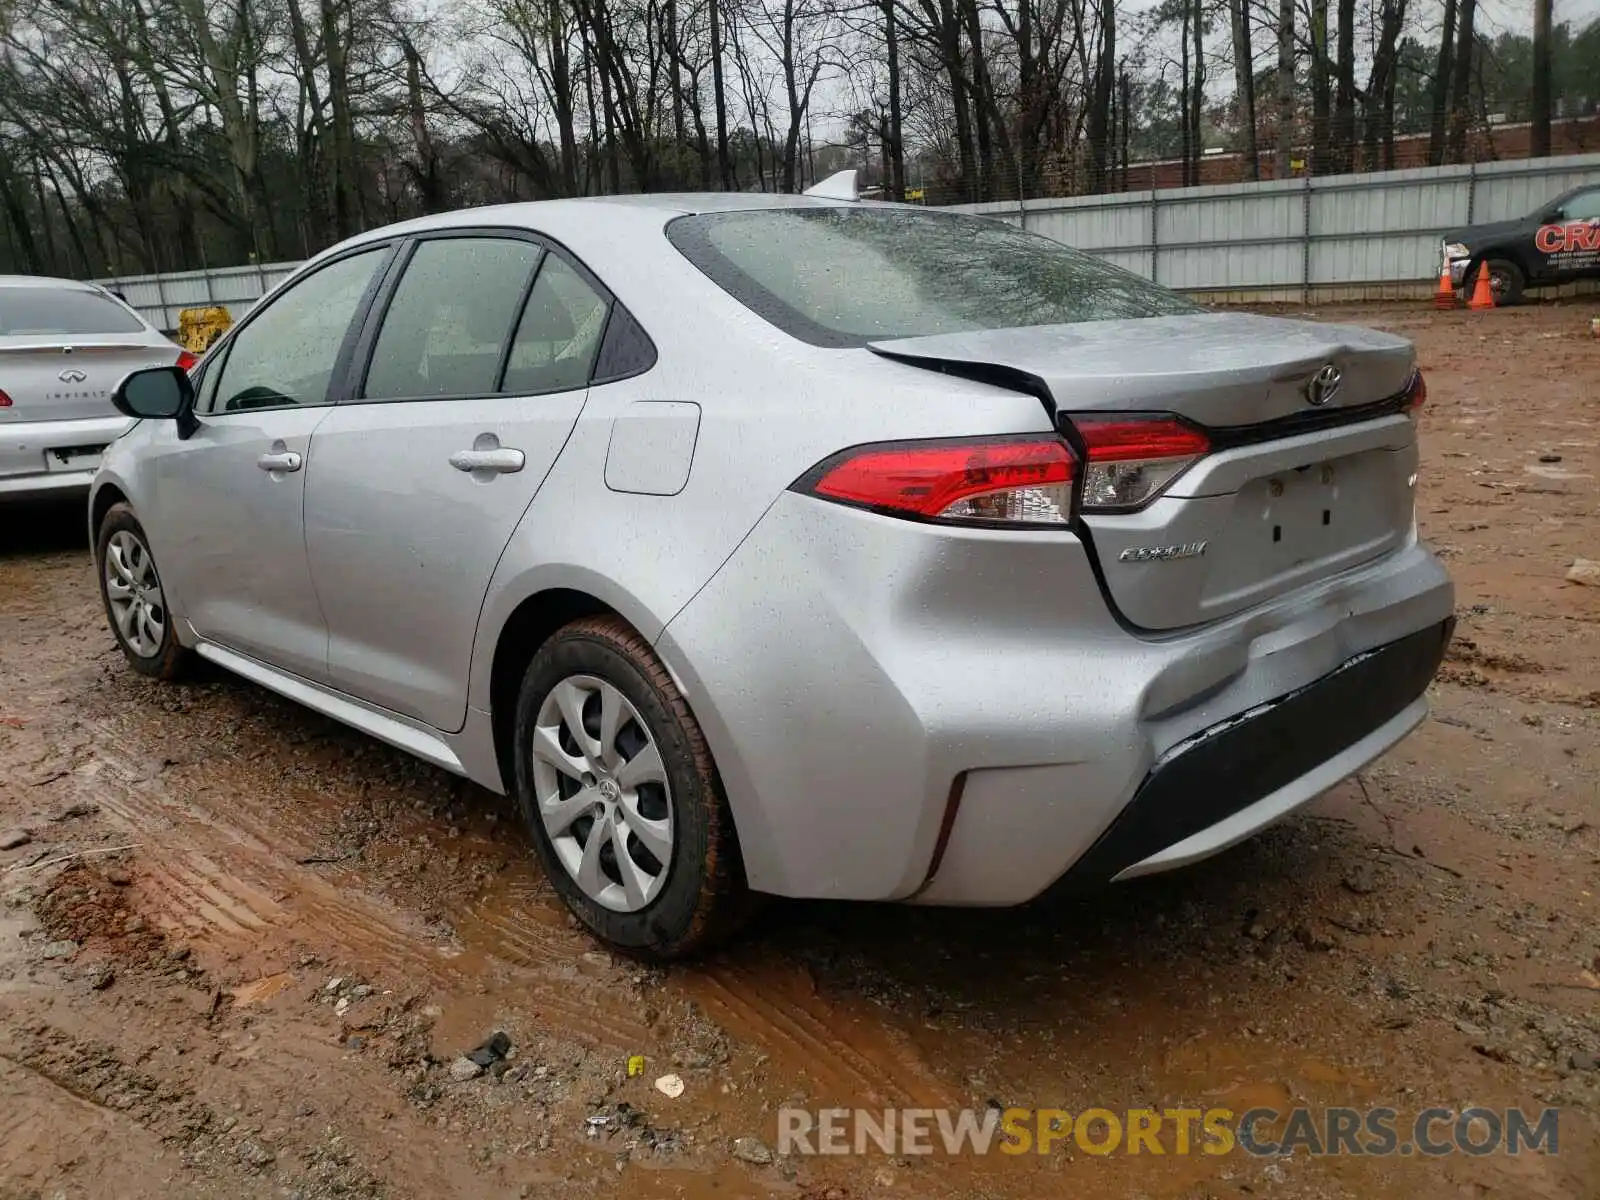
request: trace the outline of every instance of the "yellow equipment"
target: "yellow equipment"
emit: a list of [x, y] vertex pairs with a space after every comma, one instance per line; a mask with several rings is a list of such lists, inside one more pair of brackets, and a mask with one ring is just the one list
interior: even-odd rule
[[183, 348], [195, 354], [202, 354], [231, 327], [232, 319], [226, 307], [220, 305], [182, 309], [179, 314], [178, 341]]

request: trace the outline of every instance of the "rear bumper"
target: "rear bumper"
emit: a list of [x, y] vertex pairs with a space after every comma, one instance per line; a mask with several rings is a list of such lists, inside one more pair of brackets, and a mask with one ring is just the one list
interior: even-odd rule
[[[749, 883], [757, 890], [790, 896], [968, 905], [1023, 904], [1053, 885], [1115, 825], [1153, 774], [1246, 718], [1261, 717], [1363, 656], [1445, 622], [1454, 611], [1453, 588], [1439, 561], [1413, 538], [1389, 555], [1200, 629], [1159, 638], [1134, 635], [1111, 618], [1082, 545], [1071, 534], [948, 529], [897, 520], [787, 494], [656, 642], [710, 743], [734, 815]], [[1365, 726], [1305, 751], [1288, 765], [1289, 784], [1270, 773], [1234, 793], [1238, 803], [1141, 845], [1102, 871], [1102, 878], [1184, 862], [1245, 835], [1377, 756], [1421, 719], [1428, 672], [1420, 668], [1409, 696]], [[1315, 720], [1310, 693], [1281, 719]], [[1176, 846], [1208, 828], [1202, 845]]]
[[88, 460], [81, 469], [51, 469], [53, 451], [108, 445], [126, 432], [134, 421], [114, 412], [111, 416], [67, 420], [0, 423], [0, 502], [34, 500], [63, 499], [87, 494], [98, 464]]
[[1423, 696], [1441, 661], [1455, 623], [1451, 619], [1360, 655], [1310, 685], [1198, 733], [1168, 752], [1155, 764], [1128, 805], [1063, 878], [1064, 883], [1096, 883], [1129, 878], [1186, 865], [1227, 848], [1277, 820], [1367, 764], [1409, 733], [1427, 714]]
[[0, 477], [0, 503], [60, 499], [87, 496], [95, 473], [91, 470], [79, 471], [43, 472], [35, 475]]

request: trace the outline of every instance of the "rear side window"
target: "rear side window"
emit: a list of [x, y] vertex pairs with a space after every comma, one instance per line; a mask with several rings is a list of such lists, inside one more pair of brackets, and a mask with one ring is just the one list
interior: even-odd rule
[[996, 221], [970, 216], [866, 205], [801, 207], [709, 213], [682, 217], [668, 225], [668, 238], [691, 262], [747, 307], [796, 337], [822, 346], [858, 346], [877, 340], [955, 332], [1194, 312], [1194, 304], [1144, 279], [1047, 238]]
[[525, 240], [487, 238], [445, 238], [421, 242], [407, 265], [386, 312], [367, 373], [363, 395], [368, 399], [432, 398], [494, 395], [506, 345], [518, 318], [518, 311], [542, 254], [538, 246]]
[[548, 255], [535, 282], [513, 339], [502, 390], [515, 394], [529, 394], [578, 388], [588, 382], [607, 323], [609, 303], [558, 255]]
[[75, 289], [23, 286], [0, 288], [0, 336], [124, 334], [143, 332], [145, 327], [134, 315], [112, 300], [95, 292]]

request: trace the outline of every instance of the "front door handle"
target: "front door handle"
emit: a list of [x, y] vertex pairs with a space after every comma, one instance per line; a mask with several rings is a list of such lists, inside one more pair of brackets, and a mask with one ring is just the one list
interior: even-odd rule
[[270, 472], [297, 472], [302, 468], [303, 458], [298, 452], [288, 451], [277, 451], [263, 454], [257, 459], [257, 464], [260, 469]]
[[463, 472], [517, 473], [525, 467], [525, 455], [521, 450], [510, 448], [459, 450], [450, 455], [449, 460], [451, 467]]

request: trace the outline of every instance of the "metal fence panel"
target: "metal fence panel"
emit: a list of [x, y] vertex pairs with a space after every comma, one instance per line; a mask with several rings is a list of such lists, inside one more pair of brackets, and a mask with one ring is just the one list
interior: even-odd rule
[[[1600, 153], [1553, 158], [1425, 168], [1329, 177], [955, 206], [956, 210], [990, 216], [1055, 239], [1176, 289], [1210, 294], [1221, 300], [1317, 300], [1412, 294], [1429, 289], [1437, 279], [1440, 233], [1455, 226], [1523, 217], [1568, 188], [1600, 181]], [[158, 327], [173, 331], [184, 307], [221, 304], [238, 320], [264, 293], [298, 268], [299, 263], [278, 263], [97, 281], [116, 290]]]
[[1116, 266], [1147, 278], [1155, 278], [1155, 268], [1153, 260], [1153, 252], [1149, 250], [1135, 250], [1131, 251], [1108, 251], [1099, 256]]
[[196, 271], [100, 279], [94, 282], [123, 294], [128, 303], [159, 328], [170, 332], [177, 328], [180, 311], [185, 308], [222, 305], [236, 321], [264, 294], [298, 269], [300, 263], [291, 262], [208, 269]]
[[[1544, 160], [1557, 167], [1548, 175], [1531, 175], [1524, 169], [1528, 164], [1521, 162], [1506, 162], [1480, 165], [1477, 169], [1476, 192], [1476, 221], [1508, 220], [1532, 213], [1559, 193], [1596, 180], [1595, 168], [1580, 165], [1583, 159], [1595, 159], [1593, 155], [1575, 159], [1558, 159]], [[1570, 169], [1558, 164], [1575, 163]]]
[[1095, 196], [956, 206], [960, 210], [998, 216], [1181, 290], [1208, 293], [1222, 299], [1330, 299], [1411, 294], [1431, 288], [1438, 276], [1440, 234], [1453, 227], [1525, 216], [1567, 189], [1600, 181], [1600, 153], [1545, 159], [1457, 165], [1330, 177]]
[[1285, 244], [1245, 244], [1232, 249], [1206, 245], [1162, 247], [1156, 252], [1158, 268], [1155, 277], [1163, 285], [1183, 291], [1211, 288], [1236, 289], [1279, 287], [1297, 283], [1302, 267], [1300, 251], [1295, 247]]
[[[1146, 244], [1149, 240], [1149, 219], [1146, 213], [1130, 205], [1106, 202], [1106, 197], [1091, 197], [1092, 203], [1081, 203], [1069, 208], [1057, 208], [1045, 202], [1034, 202], [1024, 206], [1028, 228], [1060, 241], [1076, 246], [1108, 249]], [[1012, 212], [1021, 215], [1013, 205]]]

